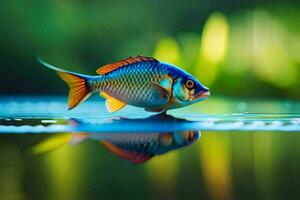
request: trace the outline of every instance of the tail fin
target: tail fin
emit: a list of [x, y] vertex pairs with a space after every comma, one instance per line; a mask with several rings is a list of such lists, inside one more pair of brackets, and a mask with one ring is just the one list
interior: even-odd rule
[[72, 139], [72, 135], [68, 133], [64, 134], [62, 134], [50, 136], [50, 137], [28, 149], [28, 153], [33, 154], [41, 154], [51, 152], [60, 148], [68, 144]]
[[87, 87], [85, 78], [81, 77], [80, 76], [68, 73], [67, 72], [57, 71], [58, 75], [66, 82], [69, 87], [69, 91], [68, 104], [69, 110], [70, 110], [75, 107], [80, 103], [87, 99], [90, 95], [90, 94]]
[[77, 106], [80, 103], [87, 99], [91, 94], [91, 93], [88, 88], [86, 82], [88, 77], [87, 76], [76, 73], [71, 72], [57, 68], [45, 62], [39, 58], [38, 57], [38, 61], [45, 66], [56, 71], [59, 76], [61, 77], [61, 79], [65, 81], [69, 87], [68, 107], [69, 109], [70, 110]]
[[74, 134], [66, 133], [65, 133], [54, 135], [53, 135], [41, 142], [28, 149], [28, 153], [35, 154], [41, 154], [51, 152], [60, 148], [64, 146], [69, 144], [74, 145], [78, 144], [88, 138], [89, 135], [86, 133], [80, 133], [82, 132]]

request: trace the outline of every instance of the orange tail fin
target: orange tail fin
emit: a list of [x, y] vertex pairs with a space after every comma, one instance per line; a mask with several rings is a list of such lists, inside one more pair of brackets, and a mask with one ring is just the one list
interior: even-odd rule
[[87, 99], [90, 95], [86, 83], [86, 79], [77, 75], [71, 74], [66, 72], [58, 71], [57, 70], [58, 75], [66, 82], [69, 87], [68, 107], [69, 109], [70, 110], [75, 107], [80, 103]]
[[68, 107], [69, 109], [70, 110], [75, 107], [80, 103], [87, 99], [91, 94], [87, 86], [87, 82], [88, 76], [83, 75], [76, 73], [75, 73], [60, 69], [49, 64], [38, 58], [38, 61], [45, 66], [56, 71], [59, 76], [66, 82], [69, 87]]

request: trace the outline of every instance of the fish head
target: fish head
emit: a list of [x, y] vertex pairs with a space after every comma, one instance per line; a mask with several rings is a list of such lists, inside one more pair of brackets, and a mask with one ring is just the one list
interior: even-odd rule
[[173, 142], [180, 146], [185, 146], [189, 145], [193, 143], [201, 137], [201, 133], [202, 132], [198, 131], [189, 130], [187, 131], [174, 132], [173, 136], [174, 140]]
[[193, 77], [189, 75], [184, 76], [176, 78], [174, 82], [173, 89], [173, 95], [176, 100], [177, 104], [181, 106], [186, 106], [206, 99], [210, 96], [210, 92], [208, 88], [201, 84], [198, 80]]
[[159, 141], [160, 147], [170, 147], [170, 149], [174, 149], [189, 145], [193, 143], [200, 138], [201, 134], [201, 132], [199, 131], [187, 130], [189, 131], [178, 131], [172, 132], [165, 134], [160, 134]]
[[158, 144], [157, 142], [158, 145], [153, 148], [152, 151], [155, 155], [159, 154], [163, 154], [168, 152], [174, 150], [191, 145], [193, 143], [200, 138], [201, 134], [201, 132], [199, 131], [174, 131], [176, 132], [172, 132], [160, 134]]

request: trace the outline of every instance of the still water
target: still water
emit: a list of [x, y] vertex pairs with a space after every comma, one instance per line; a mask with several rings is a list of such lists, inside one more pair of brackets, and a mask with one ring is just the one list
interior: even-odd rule
[[106, 112], [103, 102], [96, 99], [89, 100], [72, 111], [67, 111], [66, 99], [62, 97], [1, 97], [0, 105], [0, 199], [197, 199], [300, 199], [300, 134], [300, 104], [292, 101], [240, 100], [224, 98], [211, 98], [207, 101], [189, 107], [168, 112], [168, 115], [155, 115], [145, 112], [141, 109], [128, 106], [120, 112], [110, 114]]

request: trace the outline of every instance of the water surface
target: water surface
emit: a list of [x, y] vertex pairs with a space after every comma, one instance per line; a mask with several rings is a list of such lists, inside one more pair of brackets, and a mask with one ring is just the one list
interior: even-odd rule
[[[300, 198], [299, 186], [300, 122], [299, 103], [288, 101], [267, 101], [258, 100], [248, 101], [236, 99], [213, 98], [190, 107], [172, 111], [166, 116], [145, 112], [140, 108], [128, 107], [118, 113], [110, 114], [106, 112], [102, 101], [97, 98], [88, 101], [71, 111], [67, 111], [66, 99], [62, 97], [1, 97], [0, 105], [0, 199], [110, 199], [114, 198], [147, 199], [294, 199]], [[120, 134], [136, 138], [136, 134], [149, 137], [162, 136], [163, 145], [155, 149], [157, 154], [142, 164], [133, 164], [128, 159], [120, 158], [99, 143], [105, 135]], [[68, 138], [85, 133], [93, 136], [77, 144], [68, 142], [55, 148], [57, 150], [45, 151], [45, 146], [53, 145], [57, 138]], [[190, 143], [166, 150], [166, 145], [171, 144], [170, 136], [174, 140], [187, 132], [186, 139], [195, 139]], [[132, 144], [130, 148], [136, 149], [140, 141]], [[32, 153], [31, 149], [37, 149], [41, 151]], [[157, 140], [151, 140], [148, 145], [153, 144]]]
[[[205, 106], [215, 106], [213, 100], [202, 107], [200, 102], [197, 107], [197, 111], [193, 110], [193, 106], [186, 109], [173, 110], [169, 111], [167, 116], [157, 116], [157, 114], [146, 112], [142, 109], [129, 106], [119, 112], [112, 114], [106, 111], [103, 101], [98, 100], [88, 101], [71, 111], [66, 110], [66, 99], [61, 97], [55, 97], [17, 98], [12, 97], [0, 100], [0, 132], [21, 133], [28, 132], [32, 133], [61, 132], [65, 131], [78, 132], [138, 132], [142, 130], [146, 132], [160, 131], [162, 132], [173, 131], [196, 130], [218, 130], [222, 131], [229, 130], [238, 130], [249, 131], [253, 130], [268, 131], [300, 131], [300, 114], [293, 111], [300, 109], [299, 103], [282, 102], [277, 105], [277, 110], [273, 109], [278, 102], [259, 102], [260, 104], [229, 101], [225, 101], [221, 103], [224, 107], [230, 105], [236, 109], [228, 109], [231, 113], [223, 113], [224, 108], [220, 108], [219, 113], [208, 114], [209, 110]], [[245, 112], [232, 113], [232, 112], [238, 110]], [[257, 112], [259, 107], [264, 108]], [[218, 107], [220, 103], [216, 101]], [[198, 108], [203, 109], [198, 111]]]

